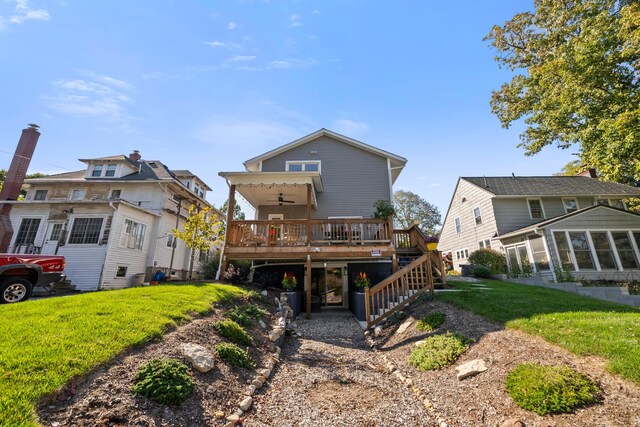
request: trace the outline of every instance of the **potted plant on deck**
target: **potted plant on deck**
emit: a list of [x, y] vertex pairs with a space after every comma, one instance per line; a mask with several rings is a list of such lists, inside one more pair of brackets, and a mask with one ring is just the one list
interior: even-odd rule
[[357, 291], [352, 292], [352, 299], [353, 303], [352, 305], [354, 314], [359, 321], [366, 321], [365, 292], [365, 288], [371, 287], [371, 282], [369, 276], [364, 272], [359, 272], [359, 273], [354, 282]]
[[287, 301], [289, 305], [293, 311], [293, 319], [302, 311], [303, 305], [302, 303], [303, 299], [303, 295], [302, 290], [297, 290], [297, 280], [293, 272], [285, 272], [283, 277], [282, 284], [284, 290], [283, 294], [287, 296]]
[[425, 238], [425, 242], [429, 251], [435, 251], [437, 250], [437, 246], [439, 242], [439, 238], [436, 236], [430, 236]]

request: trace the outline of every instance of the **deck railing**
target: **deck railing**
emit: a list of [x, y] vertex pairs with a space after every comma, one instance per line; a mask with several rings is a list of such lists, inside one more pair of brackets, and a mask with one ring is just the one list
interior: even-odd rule
[[351, 245], [368, 245], [387, 244], [391, 243], [392, 234], [387, 219], [314, 219], [310, 220], [300, 219], [298, 220], [263, 220], [231, 221], [226, 242], [227, 246], [294, 246], [344, 244]]

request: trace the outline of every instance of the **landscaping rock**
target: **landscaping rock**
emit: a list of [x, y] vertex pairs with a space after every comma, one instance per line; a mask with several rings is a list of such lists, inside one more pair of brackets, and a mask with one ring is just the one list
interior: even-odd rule
[[266, 329], [267, 327], [267, 326], [264, 321], [260, 319], [258, 323], [259, 323], [259, 325], [262, 329]]
[[266, 378], [269, 378], [271, 374], [271, 370], [269, 369], [263, 369], [259, 371], [260, 374]]
[[192, 364], [193, 368], [202, 373], [206, 373], [214, 368], [215, 360], [214, 356], [205, 348], [199, 345], [190, 343], [185, 343], [182, 348], [184, 354], [187, 360]]
[[455, 370], [458, 371], [457, 376], [458, 379], [461, 380], [468, 377], [485, 371], [488, 369], [485, 364], [484, 360], [480, 359], [476, 359], [471, 361], [470, 361], [456, 367], [455, 366]]
[[256, 386], [252, 384], [248, 386], [244, 394], [248, 396], [252, 396], [255, 392], [256, 390]]
[[246, 411], [252, 406], [253, 400], [251, 397], [246, 397], [239, 403], [239, 407], [242, 411]]
[[238, 422], [240, 417], [236, 414], [233, 414], [228, 417], [227, 416], [227, 421], [231, 422], [236, 423]]
[[256, 379], [254, 379], [251, 384], [253, 386], [257, 389], [261, 388], [263, 385], [263, 384], [260, 380]]
[[414, 320], [410, 319], [406, 321], [397, 329], [396, 334], [400, 334], [404, 333], [407, 329], [413, 322], [413, 321]]
[[516, 418], [509, 418], [502, 423], [500, 427], [524, 427], [526, 426], [524, 422]]
[[382, 334], [383, 330], [382, 326], [376, 326], [374, 330], [374, 335], [376, 336], [380, 336]]
[[225, 412], [223, 411], [217, 411], [215, 414], [215, 416], [216, 418], [221, 419], [225, 417]]
[[264, 289], [261, 293], [261, 295], [266, 296], [264, 297], [268, 296], [268, 292], [265, 290]]

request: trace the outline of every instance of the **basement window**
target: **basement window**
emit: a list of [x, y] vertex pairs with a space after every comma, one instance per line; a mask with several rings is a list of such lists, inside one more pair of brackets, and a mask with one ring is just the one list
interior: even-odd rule
[[116, 273], [116, 277], [126, 277], [128, 267], [124, 266], [118, 266], [117, 269]]

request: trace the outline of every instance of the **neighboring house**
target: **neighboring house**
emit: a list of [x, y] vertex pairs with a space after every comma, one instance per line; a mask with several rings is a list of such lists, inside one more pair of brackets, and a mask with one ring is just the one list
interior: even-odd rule
[[461, 177], [458, 181], [444, 223], [440, 239], [439, 249], [451, 254], [454, 269], [460, 270], [462, 265], [468, 264], [469, 253], [481, 248], [491, 248], [505, 253], [510, 270], [531, 269], [549, 279], [553, 278], [555, 269], [570, 270], [575, 277], [592, 279], [601, 278], [639, 277], [640, 259], [640, 216], [626, 210], [624, 199], [640, 197], [640, 189], [621, 184], [599, 181], [593, 173], [591, 176], [493, 177]]
[[399, 234], [406, 235], [407, 231], [393, 230], [391, 218], [374, 218], [374, 203], [379, 200], [393, 203], [393, 185], [407, 162], [404, 158], [325, 129], [321, 130], [246, 161], [244, 172], [219, 172], [230, 187], [229, 212], [233, 211], [237, 192], [255, 208], [255, 220], [243, 221], [231, 220], [223, 252], [223, 268], [231, 262], [242, 259], [254, 261], [254, 281], [264, 281], [272, 285], [279, 285], [284, 272], [293, 272], [307, 291], [307, 316], [312, 308], [335, 307], [353, 307], [349, 292], [355, 290], [354, 281], [359, 272], [366, 272], [375, 284], [387, 278], [396, 268], [399, 260], [395, 242]]
[[[160, 161], [142, 160], [139, 152], [135, 151], [128, 156], [123, 155], [79, 160], [87, 165], [84, 170], [25, 180], [28, 191], [24, 201], [12, 201], [11, 221], [14, 231], [10, 252], [23, 253], [27, 252], [64, 255], [66, 259], [66, 274], [76, 288], [83, 291], [129, 287], [142, 279], [142, 274], [148, 281], [159, 269], [174, 278], [185, 279], [189, 266], [190, 251], [183, 242], [173, 238], [171, 229], [184, 226], [189, 206], [210, 207], [204, 198], [210, 189], [203, 181], [188, 171], [172, 171]], [[209, 254], [203, 253], [196, 260], [206, 258]]]

